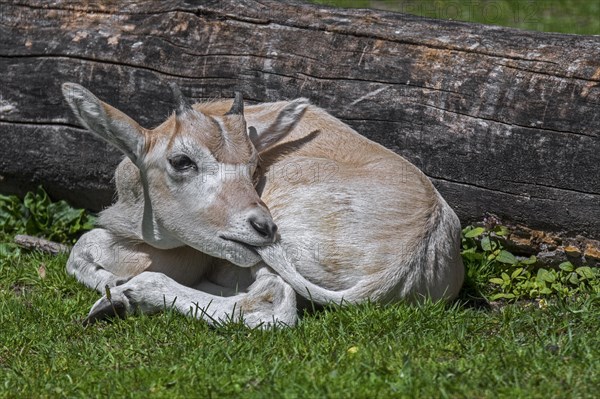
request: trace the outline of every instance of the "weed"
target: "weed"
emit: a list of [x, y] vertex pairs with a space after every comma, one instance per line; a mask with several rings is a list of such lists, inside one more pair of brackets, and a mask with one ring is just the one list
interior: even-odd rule
[[505, 237], [509, 232], [504, 226], [496, 226], [493, 230], [488, 231], [481, 227], [469, 226], [463, 229], [462, 248], [462, 253], [467, 269], [467, 279], [476, 279], [474, 284], [471, 280], [471, 285], [475, 284], [479, 292], [488, 296], [492, 300], [504, 299], [513, 300], [533, 299], [556, 295], [563, 298], [586, 293], [600, 292], [600, 273], [597, 269], [587, 266], [575, 267], [569, 262], [560, 263], [558, 270], [543, 268], [538, 265], [535, 256], [527, 258], [518, 258], [503, 248], [499, 240], [500, 237]]
[[28, 192], [22, 201], [16, 196], [0, 195], [0, 257], [15, 257], [20, 255], [21, 251], [12, 241], [13, 235], [24, 234], [43, 237], [50, 240], [64, 243], [73, 244], [80, 235], [94, 227], [95, 218], [84, 210], [72, 208], [64, 201], [52, 202], [43, 188], [39, 187], [36, 192]]

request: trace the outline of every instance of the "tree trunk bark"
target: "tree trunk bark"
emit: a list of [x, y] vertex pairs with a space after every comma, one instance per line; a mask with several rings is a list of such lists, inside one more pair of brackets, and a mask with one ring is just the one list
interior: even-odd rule
[[211, 98], [232, 97], [235, 90], [241, 90], [248, 101], [260, 102], [307, 97], [366, 136], [399, 153], [424, 170], [465, 223], [480, 219], [486, 211], [535, 228], [600, 238], [600, 37], [539, 33], [466, 23], [434, 20], [401, 14], [368, 10], [342, 10], [298, 3], [263, 0], [87, 2], [25, 0], [0, 4], [0, 191], [23, 193], [41, 183], [53, 197], [96, 210], [111, 203], [114, 193], [112, 174], [122, 155], [80, 128], [60, 94], [60, 85], [67, 80], [80, 83], [148, 128], [158, 124], [174, 109], [165, 83], [175, 81], [185, 94], [198, 101]]

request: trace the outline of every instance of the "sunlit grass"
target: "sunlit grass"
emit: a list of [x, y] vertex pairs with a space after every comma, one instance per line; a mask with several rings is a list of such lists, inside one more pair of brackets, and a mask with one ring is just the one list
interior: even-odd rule
[[512, 27], [529, 30], [578, 34], [583, 35], [600, 35], [600, 2], [583, 0], [387, 0], [374, 1], [364, 0], [316, 0], [312, 3], [324, 4], [338, 7], [357, 8], [374, 8], [400, 12], [433, 18], [446, 19]]
[[[169, 310], [154, 316], [138, 315], [108, 323], [102, 322], [86, 327], [81, 323], [100, 294], [83, 286], [65, 272], [66, 254], [54, 257], [16, 248], [13, 235], [40, 231], [73, 241], [66, 234], [75, 226], [80, 235], [84, 230], [81, 211], [53, 207], [42, 194], [24, 209], [19, 198], [0, 198], [0, 287], [0, 398], [76, 397], [193, 398], [239, 397], [272, 398], [432, 398], [597, 397], [600, 365], [600, 344], [597, 331], [600, 320], [600, 293], [595, 277], [586, 278], [586, 285], [564, 286], [571, 295], [546, 294], [543, 301], [527, 295], [515, 297], [512, 303], [490, 304], [485, 297], [498, 291], [490, 282], [507, 268], [530, 266], [506, 255], [501, 260], [495, 237], [506, 234], [501, 226], [490, 231], [467, 226], [463, 231], [463, 254], [467, 270], [466, 282], [459, 300], [451, 304], [431, 303], [413, 307], [402, 303], [386, 306], [368, 303], [359, 306], [331, 307], [304, 314], [296, 327], [269, 331], [252, 330], [239, 323], [225, 323], [216, 328]], [[29, 222], [33, 216], [39, 221], [72, 214], [71, 223], [53, 223], [40, 230]], [[529, 281], [514, 279], [514, 288]]]
[[566, 301], [552, 299], [541, 306], [536, 301], [506, 305], [497, 310], [472, 308], [463, 304], [427, 304], [418, 307], [401, 304], [382, 306], [371, 304], [341, 308], [334, 307], [304, 315], [296, 328], [271, 331], [250, 330], [237, 323], [214, 329], [201, 322], [169, 311], [155, 316], [135, 316], [112, 323], [101, 323], [85, 328], [81, 322], [98, 294], [80, 285], [64, 271], [66, 256], [52, 257], [35, 254], [24, 254], [0, 263], [0, 373], [3, 377], [0, 386], [0, 397], [291, 397], [373, 398], [378, 397], [592, 397], [597, 393], [600, 364], [600, 344], [597, 333], [600, 297], [592, 295]]

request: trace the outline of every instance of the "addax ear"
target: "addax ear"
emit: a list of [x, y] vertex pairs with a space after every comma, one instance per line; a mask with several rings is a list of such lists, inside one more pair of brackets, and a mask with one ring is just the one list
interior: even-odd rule
[[64, 83], [62, 86], [62, 91], [65, 98], [76, 116], [83, 125], [104, 140], [120, 149], [123, 152], [136, 164], [142, 153], [144, 146], [144, 129], [132, 119], [120, 111], [101, 101], [89, 91], [80, 85], [72, 83]]
[[257, 151], [260, 152], [272, 146], [287, 136], [301, 118], [309, 105], [309, 101], [304, 98], [300, 98], [289, 103], [278, 115], [274, 122], [261, 132], [257, 132], [254, 128], [250, 133], [250, 138]]

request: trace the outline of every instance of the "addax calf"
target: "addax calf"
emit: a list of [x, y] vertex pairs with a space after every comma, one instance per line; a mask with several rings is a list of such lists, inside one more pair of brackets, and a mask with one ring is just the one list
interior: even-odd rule
[[455, 214], [422, 172], [398, 155], [360, 135], [345, 124], [303, 99], [244, 107], [241, 96], [228, 100], [190, 105], [175, 85], [170, 86], [176, 101], [176, 113], [152, 131], [144, 128], [120, 111], [102, 102], [79, 84], [65, 83], [62, 91], [75, 114], [85, 127], [127, 155], [116, 171], [118, 201], [99, 215], [100, 227], [84, 235], [73, 248], [66, 269], [84, 284], [106, 294], [90, 310], [87, 321], [136, 312], [153, 313], [168, 307], [213, 322], [243, 319], [249, 326], [292, 325], [297, 321], [297, 298], [306, 298], [319, 304], [370, 301], [416, 301], [428, 297], [434, 300], [455, 298], [462, 284], [464, 272], [460, 251], [460, 224]]

